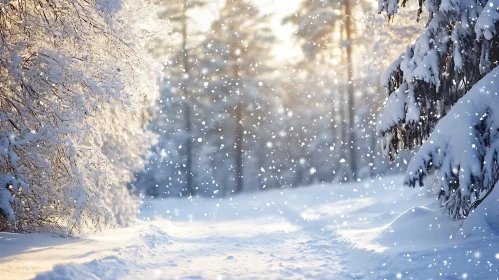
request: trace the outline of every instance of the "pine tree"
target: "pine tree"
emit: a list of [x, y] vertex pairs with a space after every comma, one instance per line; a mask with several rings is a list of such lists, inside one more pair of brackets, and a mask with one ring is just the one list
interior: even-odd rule
[[[180, 87], [183, 93], [183, 96], [185, 100], [183, 108], [184, 112], [185, 129], [186, 138], [184, 143], [185, 147], [186, 162], [185, 164], [186, 184], [185, 193], [187, 196], [191, 196], [195, 194], [195, 189], [193, 179], [193, 147], [192, 147], [194, 140], [192, 137], [192, 108], [194, 104], [191, 100], [193, 100], [193, 95], [189, 90], [189, 85], [192, 78], [192, 74], [190, 62], [190, 55], [188, 45], [189, 36], [188, 31], [188, 27], [189, 19], [187, 14], [188, 10], [194, 7], [200, 7], [203, 3], [199, 1], [193, 1], [183, 0], [180, 7], [178, 7], [176, 12], [174, 7], [166, 7], [171, 13], [172, 11], [176, 14], [170, 16], [170, 19], [176, 19], [180, 25], [181, 41], [181, 48], [179, 54], [182, 61], [183, 74], [182, 76], [184, 81]], [[171, 4], [179, 2], [171, 2]]]
[[[414, 44], [408, 46], [405, 52], [386, 69], [381, 82], [388, 89], [389, 97], [377, 127], [378, 133], [382, 138], [382, 143], [385, 155], [393, 158], [401, 148], [413, 149], [418, 146], [423, 145], [410, 162], [404, 182], [409, 186], [422, 185], [423, 179], [434, 171], [437, 178], [436, 185], [442, 205], [453, 219], [465, 218], [490, 192], [498, 178], [497, 171], [497, 101], [498, 87], [493, 83], [497, 79], [498, 49], [498, 41], [495, 27], [499, 17], [497, 1], [463, 1], [420, 2], [418, 14], [422, 12], [423, 4], [429, 12], [427, 27]], [[396, 13], [399, 2], [382, 0], [379, 3], [379, 12], [385, 11], [390, 19]]]
[[206, 94], [208, 98], [206, 106], [210, 106], [204, 116], [209, 122], [212, 133], [225, 141], [219, 152], [229, 154], [227, 148], [232, 147], [234, 151], [230, 151], [234, 160], [233, 165], [229, 164], [234, 173], [235, 192], [242, 192], [244, 181], [244, 172], [243, 167], [245, 155], [247, 151], [244, 146], [245, 142], [245, 132], [249, 133], [252, 126], [252, 117], [258, 117], [259, 112], [267, 102], [263, 92], [267, 90], [266, 75], [270, 70], [267, 64], [270, 60], [269, 56], [273, 36], [267, 24], [267, 17], [260, 14], [259, 10], [251, 2], [243, 0], [227, 0], [219, 13], [219, 17], [212, 23], [212, 32], [207, 37], [202, 45], [205, 53], [200, 59], [203, 78], [201, 80], [206, 88]]
[[194, 146], [197, 133], [195, 126], [199, 125], [196, 121], [193, 111], [197, 104], [197, 91], [195, 80], [199, 71], [196, 64], [196, 57], [200, 55], [195, 47], [203, 37], [193, 28], [191, 12], [204, 6], [204, 2], [195, 0], [189, 1], [185, 0], [179, 1], [156, 0], [153, 2], [161, 8], [157, 13], [160, 18], [170, 21], [172, 37], [163, 38], [157, 37], [152, 39], [148, 44], [153, 54], [162, 55], [169, 52], [168, 66], [165, 70], [166, 79], [162, 81], [161, 95], [155, 105], [156, 116], [151, 125], [151, 129], [159, 135], [158, 143], [154, 147], [149, 159], [150, 161], [146, 171], [137, 175], [137, 179], [134, 184], [140, 188], [145, 188], [144, 193], [153, 196], [167, 196], [171, 195], [192, 196], [196, 194], [195, 175], [195, 157], [196, 151]]
[[[291, 22], [298, 26], [297, 35], [300, 39], [303, 51], [307, 59], [311, 60], [311, 62], [326, 61], [330, 58], [330, 53], [326, 50], [332, 50], [337, 42], [344, 50], [345, 58], [344, 65], [346, 65], [345, 74], [346, 83], [344, 96], [340, 94], [340, 98], [345, 98], [346, 108], [341, 108], [339, 113], [342, 115], [342, 125], [341, 142], [345, 145], [345, 149], [349, 154], [344, 156], [348, 159], [349, 171], [345, 171], [345, 175], [356, 177], [357, 168], [357, 144], [355, 138], [355, 115], [352, 50], [354, 34], [352, 16], [352, 4], [350, 0], [337, 1], [325, 0], [314, 1], [310, 0], [303, 0], [299, 9], [295, 14], [286, 18], [283, 23]], [[342, 38], [339, 43], [335, 36], [335, 32], [339, 32]]]

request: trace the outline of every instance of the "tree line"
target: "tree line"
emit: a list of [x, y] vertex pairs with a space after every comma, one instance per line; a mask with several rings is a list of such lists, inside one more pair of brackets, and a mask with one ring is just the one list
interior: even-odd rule
[[164, 8], [159, 12], [162, 18], [171, 22], [173, 40], [167, 43], [157, 40], [151, 42], [153, 52], [161, 53], [165, 49], [171, 50], [164, 80], [161, 84], [161, 94], [152, 110], [157, 114], [150, 126], [160, 137], [151, 154], [145, 171], [139, 173], [133, 187], [147, 196], [224, 196], [239, 192], [308, 185], [314, 183], [339, 182], [363, 179], [397, 171], [401, 165], [388, 165], [388, 161], [380, 157], [380, 150], [375, 132], [376, 114], [384, 98], [378, 85], [379, 71], [372, 66], [372, 73], [360, 73], [366, 62], [354, 56], [366, 54], [372, 43], [363, 41], [363, 35], [367, 28], [362, 13], [372, 8], [369, 3], [357, 4], [352, 1], [302, 1], [297, 11], [282, 19], [282, 24], [292, 26], [296, 30], [293, 40], [303, 53], [302, 59], [284, 63], [276, 60], [272, 52], [277, 41], [269, 20], [271, 15], [251, 1], [236, 0], [220, 1], [210, 28], [205, 33], [196, 30], [192, 16], [214, 1], [159, 1], [155, 3]]

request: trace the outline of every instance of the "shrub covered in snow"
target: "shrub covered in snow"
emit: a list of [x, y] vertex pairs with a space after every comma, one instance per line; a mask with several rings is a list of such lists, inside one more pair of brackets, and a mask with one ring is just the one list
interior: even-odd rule
[[97, 0], [51, 1], [17, 0], [19, 1], [0, 1], [0, 230], [14, 230], [27, 231], [60, 229], [71, 234], [78, 234], [88, 228], [98, 229], [105, 225], [123, 224], [135, 214], [135, 205], [126, 188], [126, 182], [132, 179], [132, 170], [141, 167], [140, 157], [147, 150], [146, 131], [143, 124], [148, 118], [142, 105], [155, 93], [155, 75], [153, 69], [157, 67], [138, 43], [142, 40], [138, 35], [154, 32], [146, 17], [128, 11], [138, 7], [120, 0]]
[[[408, 46], [406, 51], [386, 69], [381, 81], [391, 94], [378, 122], [377, 131], [382, 138], [384, 154], [393, 158], [400, 149], [399, 145], [409, 149], [423, 145], [409, 165], [404, 183], [412, 187], [418, 182], [421, 186], [425, 177], [436, 170], [437, 184], [442, 205], [453, 219], [466, 218], [471, 210], [476, 207], [493, 187], [497, 180], [498, 138], [497, 104], [499, 88], [495, 83], [499, 73], [497, 69], [498, 42], [495, 26], [499, 17], [498, 9], [499, 1], [495, 0], [486, 1], [481, 0], [433, 1], [420, 1], [419, 14], [424, 6], [429, 13], [427, 27], [413, 45]], [[385, 11], [390, 18], [396, 13], [399, 4], [398, 0], [379, 0], [379, 12]]]

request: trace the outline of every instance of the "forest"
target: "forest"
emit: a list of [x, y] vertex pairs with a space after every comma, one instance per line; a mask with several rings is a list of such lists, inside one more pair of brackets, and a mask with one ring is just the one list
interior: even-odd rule
[[[375, 3], [371, 2], [348, 6], [344, 3], [328, 4], [323, 1], [305, 1], [275, 15], [265, 14], [264, 2], [232, 1], [216, 6], [209, 2], [181, 1], [163, 1], [161, 16], [172, 24], [172, 38], [166, 42], [160, 37], [149, 42], [155, 56], [166, 54], [168, 62], [166, 77], [160, 84], [160, 97], [152, 110], [157, 113], [149, 125], [158, 136], [144, 172], [139, 172], [133, 186], [145, 195], [158, 197], [179, 196], [197, 196], [222, 197], [238, 192], [294, 187], [327, 182], [345, 182], [399, 172], [401, 168], [393, 167], [382, 156], [375, 129], [377, 114], [385, 98], [385, 91], [379, 84], [383, 61], [392, 57], [382, 49], [384, 42], [368, 42], [365, 37], [369, 25], [386, 26], [386, 19], [374, 18]], [[214, 20], [207, 29], [201, 28], [195, 19], [199, 14]], [[379, 53], [380, 58], [367, 56], [371, 52]], [[413, 38], [418, 29], [413, 27]]]
[[0, 0], [0, 252], [0, 269], [10, 279], [396, 279], [497, 279], [499, 262], [499, 189], [499, 99], [499, 67], [499, 0], [100, 0]]

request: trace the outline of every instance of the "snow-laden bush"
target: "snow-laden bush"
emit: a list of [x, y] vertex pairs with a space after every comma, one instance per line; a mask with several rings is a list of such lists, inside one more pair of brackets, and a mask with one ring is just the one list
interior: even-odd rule
[[[493, 187], [498, 179], [497, 174], [497, 135], [498, 125], [497, 96], [499, 88], [495, 83], [498, 73], [497, 69], [490, 72], [498, 63], [497, 57], [499, 49], [495, 26], [499, 17], [498, 11], [499, 1], [450, 0], [434, 1], [420, 1], [420, 13], [424, 5], [429, 13], [427, 27], [421, 36], [396, 60], [390, 65], [383, 75], [381, 81], [390, 93], [387, 103], [380, 117], [377, 130], [382, 139], [382, 144], [385, 155], [393, 158], [399, 150], [400, 143], [405, 148], [412, 149], [425, 143], [408, 166], [405, 184], [413, 187], [417, 182], [422, 186], [424, 178], [435, 169], [438, 180], [437, 184], [442, 205], [453, 219], [465, 218], [472, 209], [476, 207]], [[391, 18], [397, 11], [399, 2], [395, 0], [379, 0], [379, 12], [385, 11]]]
[[121, 0], [57, 1], [17, 0], [19, 1], [0, 1], [0, 230], [15, 230], [24, 231], [60, 229], [65, 233], [78, 234], [86, 230], [126, 223], [135, 213], [135, 203], [126, 188], [126, 183], [131, 180], [133, 170], [142, 166], [141, 157], [147, 150], [149, 137], [144, 125], [148, 117], [143, 105], [156, 95], [155, 70], [160, 67], [151, 60], [140, 44], [141, 38], [155, 31], [146, 16], [130, 10], [138, 10], [131, 4]]

